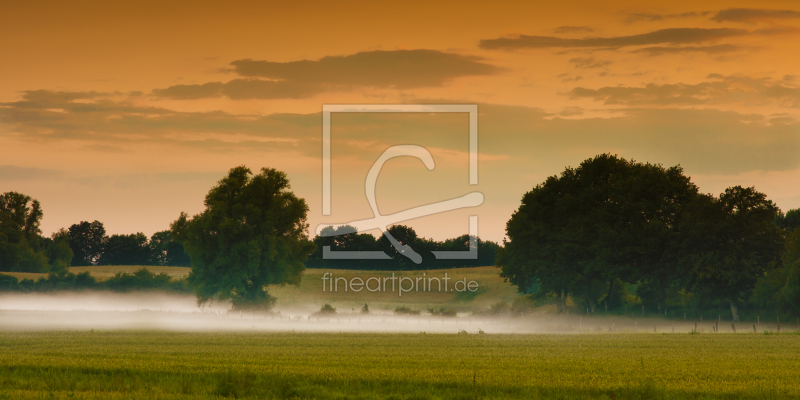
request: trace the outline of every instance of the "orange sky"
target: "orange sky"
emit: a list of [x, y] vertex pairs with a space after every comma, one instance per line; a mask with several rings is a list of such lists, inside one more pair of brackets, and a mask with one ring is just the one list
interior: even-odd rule
[[[479, 208], [410, 221], [422, 236], [441, 239], [466, 233], [466, 214], [479, 214], [481, 237], [501, 241], [505, 223], [525, 192], [546, 178], [601, 152], [668, 165], [680, 164], [704, 192], [718, 193], [732, 185], [755, 185], [785, 210], [800, 207], [800, 69], [800, 5], [792, 1], [691, 1], [644, 5], [638, 1], [565, 1], [557, 2], [388, 3], [372, 2], [224, 2], [83, 2], [76, 6], [55, 2], [6, 2], [0, 25], [0, 191], [21, 191], [42, 201], [44, 209], [43, 229], [46, 234], [81, 220], [101, 220], [110, 233], [153, 232], [164, 229], [182, 211], [199, 213], [205, 192], [232, 166], [275, 167], [288, 172], [295, 191], [310, 203], [310, 225], [371, 216], [363, 192], [365, 174], [382, 149], [395, 144], [421, 144], [431, 149], [438, 167], [427, 172], [417, 160], [396, 160], [388, 164], [378, 183], [378, 202], [384, 213], [459, 196], [475, 189], [484, 193], [487, 201]], [[465, 184], [466, 119], [456, 116], [342, 117], [334, 129], [334, 215], [324, 219], [321, 214], [321, 109], [323, 104], [455, 103], [479, 104], [480, 184], [475, 188]]]

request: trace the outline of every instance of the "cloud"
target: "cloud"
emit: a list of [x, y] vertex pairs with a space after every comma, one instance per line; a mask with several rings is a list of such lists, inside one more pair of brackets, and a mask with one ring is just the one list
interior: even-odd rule
[[[800, 125], [797, 121], [783, 121], [773, 124], [767, 116], [711, 110], [665, 108], [661, 109], [627, 108], [609, 118], [553, 118], [539, 110], [493, 105], [481, 105], [481, 151], [508, 154], [516, 171], [537, 171], [544, 165], [575, 165], [584, 159], [603, 152], [617, 153], [629, 158], [672, 165], [681, 164], [691, 173], [735, 174], [749, 171], [788, 170], [800, 168], [800, 137], [797, 133]], [[561, 172], [555, 168], [552, 173]]]
[[662, 46], [646, 47], [631, 51], [631, 53], [641, 53], [652, 56], [656, 56], [666, 54], [701, 53], [704, 53], [714, 55], [744, 51], [753, 49], [752, 47], [748, 47], [730, 44], [720, 44], [722, 45], [702, 46]]
[[233, 61], [230, 71], [242, 77], [225, 83], [215, 82], [193, 85], [177, 85], [162, 89], [156, 89], [152, 93], [156, 96], [182, 100], [224, 96], [234, 99], [254, 99], [305, 98], [324, 92], [347, 91], [361, 88], [408, 89], [443, 86], [453, 79], [468, 76], [484, 76], [499, 73], [504, 69], [483, 62], [483, 58], [423, 49], [415, 50], [371, 51], [342, 56], [328, 56], [315, 61], [307, 60], [288, 62], [276, 62], [246, 59]]
[[[152, 143], [160, 145], [180, 145], [217, 152], [243, 150], [272, 151], [292, 151], [315, 154], [320, 139], [318, 130], [311, 128], [319, 117], [311, 114], [300, 117], [293, 114], [273, 114], [268, 116], [250, 115], [234, 115], [219, 111], [209, 112], [179, 112], [163, 108], [138, 106], [130, 103], [129, 99], [115, 100], [93, 92], [52, 92], [40, 90], [24, 92], [22, 101], [0, 103], [0, 120], [8, 126], [6, 135], [23, 140], [73, 142], [86, 149], [108, 153], [124, 151], [127, 146], [143, 143]], [[88, 99], [92, 101], [75, 101]]]
[[710, 74], [707, 81], [696, 84], [648, 84], [643, 87], [628, 87], [624, 86], [606, 87], [595, 89], [576, 87], [569, 92], [569, 96], [574, 99], [581, 98], [590, 98], [596, 101], [601, 101], [609, 105], [625, 105], [629, 106], [650, 105], [689, 105], [710, 104], [743, 103], [749, 105], [758, 105], [775, 104], [786, 107], [800, 107], [800, 87], [789, 81], [784, 80], [778, 81], [767, 78], [755, 78], [737, 75], [729, 76], [723, 76], [719, 74]]
[[769, 21], [779, 19], [785, 19], [800, 18], [800, 11], [788, 10], [753, 9], [750, 8], [729, 8], [716, 13], [711, 19], [718, 22], [746, 22]]
[[761, 30], [752, 31], [732, 28], [669, 28], [636, 35], [609, 37], [588, 37], [580, 39], [576, 39], [547, 36], [532, 36], [522, 35], [512, 38], [485, 39], [480, 41], [479, 46], [484, 49], [495, 50], [508, 50], [530, 48], [615, 48], [633, 46], [643, 46], [661, 44], [669, 44], [673, 45], [702, 43], [736, 37], [758, 34], [775, 34], [793, 31], [789, 29]]
[[567, 82], [578, 81], [584, 78], [580, 75], [572, 77], [571, 74], [567, 73], [563, 73], [556, 76], [559, 78], [561, 78], [561, 82]]
[[155, 96], [181, 100], [191, 100], [205, 98], [210, 98], [226, 96], [232, 99], [275, 99], [306, 98], [322, 92], [326, 91], [324, 86], [292, 81], [274, 81], [255, 79], [235, 79], [225, 83], [219, 82], [212, 82], [196, 85], [176, 85], [163, 89], [156, 89], [152, 92]]
[[575, 68], [586, 69], [592, 69], [604, 67], [612, 63], [609, 61], [601, 60], [597, 60], [593, 57], [582, 58], [583, 57], [573, 58], [568, 61], [575, 64]]
[[59, 171], [46, 169], [22, 167], [10, 165], [2, 165], [0, 168], [0, 181], [6, 181], [21, 180], [25, 181], [40, 180], [46, 180], [60, 178], [63, 174]]
[[579, 33], [582, 32], [593, 32], [595, 29], [588, 26], [562, 26], [553, 30], [554, 33], [559, 34]]
[[560, 116], [566, 116], [566, 117], [583, 115], [584, 113], [584, 109], [580, 107], [572, 106], [568, 106], [570, 107], [565, 107], [557, 114]]
[[625, 21], [627, 23], [633, 23], [642, 21], [651, 22], [655, 22], [662, 21], [668, 19], [679, 19], [697, 17], [703, 16], [707, 15], [711, 13], [710, 11], [705, 11], [701, 12], [691, 12], [667, 14], [638, 13], [631, 13]]

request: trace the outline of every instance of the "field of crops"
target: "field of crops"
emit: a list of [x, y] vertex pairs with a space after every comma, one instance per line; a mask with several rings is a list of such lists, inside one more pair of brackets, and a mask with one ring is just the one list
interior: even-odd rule
[[330, 399], [357, 398], [429, 399], [528, 398], [676, 399], [687, 398], [800, 398], [800, 335], [662, 334], [497, 335], [467, 334], [357, 334], [271, 333], [83, 332], [0, 333], [0, 399], [84, 398], [107, 399], [130, 398], [307, 398]]

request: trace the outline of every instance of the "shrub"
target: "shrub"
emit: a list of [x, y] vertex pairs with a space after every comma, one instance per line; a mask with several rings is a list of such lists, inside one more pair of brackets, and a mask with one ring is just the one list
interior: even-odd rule
[[489, 310], [487, 312], [488, 315], [496, 316], [500, 315], [504, 315], [508, 314], [511, 310], [511, 306], [506, 300], [501, 300], [501, 301], [490, 306]]
[[403, 305], [398, 307], [394, 309], [394, 314], [399, 315], [420, 315], [421, 311], [419, 310], [414, 310]]
[[329, 304], [327, 304], [327, 303], [323, 305], [319, 311], [319, 314], [336, 314], [336, 308], [335, 308]]
[[15, 291], [19, 290], [19, 282], [17, 278], [13, 276], [0, 274], [0, 291]]
[[457, 312], [456, 311], [451, 309], [441, 308], [437, 310], [432, 308], [431, 308], [427, 311], [433, 316], [451, 317], [455, 317], [457, 316]]

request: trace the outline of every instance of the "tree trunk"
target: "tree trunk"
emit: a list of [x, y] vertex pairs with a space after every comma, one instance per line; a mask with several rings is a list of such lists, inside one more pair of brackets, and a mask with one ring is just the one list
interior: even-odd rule
[[562, 291], [559, 297], [556, 301], [557, 308], [557, 312], [559, 313], [564, 312], [566, 311], [566, 307], [567, 293], [564, 291]]
[[730, 304], [732, 315], [732, 320], [734, 321], [738, 321], [738, 312], [737, 314], [738, 309], [733, 300], [732, 302], [731, 300]]
[[611, 306], [613, 310], [613, 307], [612, 298], [614, 291], [614, 285], [615, 279], [611, 279], [609, 285], [608, 294], [607, 292], [606, 301], [606, 311], [608, 311], [608, 307]]
[[665, 279], [659, 279], [658, 286], [658, 299], [657, 304], [659, 312], [660, 311], [666, 308], [666, 284]]

